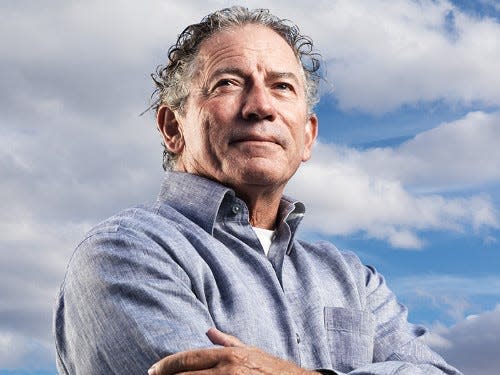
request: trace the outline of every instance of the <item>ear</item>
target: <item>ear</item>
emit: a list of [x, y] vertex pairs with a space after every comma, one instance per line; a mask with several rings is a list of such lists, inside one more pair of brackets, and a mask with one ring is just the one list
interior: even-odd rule
[[304, 162], [310, 159], [313, 145], [317, 137], [318, 133], [318, 117], [314, 114], [310, 114], [307, 120], [305, 127], [305, 131], [304, 148], [302, 160]]
[[175, 154], [180, 154], [184, 147], [184, 141], [181, 129], [176, 113], [167, 106], [163, 105], [158, 109], [157, 116], [157, 126], [162, 136], [165, 145], [168, 150]]

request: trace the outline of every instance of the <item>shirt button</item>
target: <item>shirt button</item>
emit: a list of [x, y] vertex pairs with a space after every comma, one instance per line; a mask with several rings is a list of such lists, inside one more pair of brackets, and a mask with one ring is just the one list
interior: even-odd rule
[[296, 340], [297, 344], [300, 344], [301, 340], [299, 335], [300, 334], [296, 333]]
[[239, 213], [241, 209], [240, 206], [241, 205], [235, 204], [231, 207], [231, 212], [232, 210], [233, 214], [235, 214]]

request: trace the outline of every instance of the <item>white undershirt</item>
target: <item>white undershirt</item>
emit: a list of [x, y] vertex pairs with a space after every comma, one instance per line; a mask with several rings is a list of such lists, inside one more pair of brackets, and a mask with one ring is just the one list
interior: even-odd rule
[[270, 230], [261, 228], [253, 227], [252, 225], [252, 228], [256, 234], [263, 248], [266, 255], [267, 256], [271, 245], [274, 233], [274, 230]]

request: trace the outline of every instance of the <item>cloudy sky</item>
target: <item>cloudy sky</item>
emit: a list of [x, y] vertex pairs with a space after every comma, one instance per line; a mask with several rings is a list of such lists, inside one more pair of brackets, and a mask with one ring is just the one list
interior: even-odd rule
[[[287, 1], [245, 1], [249, 7], [270, 7], [276, 15], [294, 20], [315, 42], [324, 59], [326, 75], [319, 107], [320, 135], [312, 161], [305, 164], [291, 183], [287, 192], [305, 201], [309, 210], [301, 232], [304, 238], [332, 240], [339, 248], [355, 250], [365, 262], [376, 266], [409, 309], [411, 321], [427, 325], [433, 332], [426, 338], [431, 345], [467, 374], [493, 374], [500, 366], [500, 58], [500, 0], [453, 1], [439, 0], [349, 0]], [[167, 50], [181, 30], [211, 10], [231, 5], [228, 1], [203, 0], [166, 1], [52, 1], [4, 0], [0, 4], [0, 191], [2, 202], [0, 221], [0, 374], [53, 374], [55, 370], [51, 328], [51, 315], [54, 298], [75, 244], [92, 225], [123, 208], [154, 199], [162, 178], [160, 141], [152, 114], [138, 115], [148, 106], [153, 84], [148, 75], [165, 60]]]

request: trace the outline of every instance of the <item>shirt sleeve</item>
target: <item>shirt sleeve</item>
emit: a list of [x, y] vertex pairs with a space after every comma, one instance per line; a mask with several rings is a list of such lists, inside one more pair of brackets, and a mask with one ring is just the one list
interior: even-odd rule
[[452, 375], [461, 375], [460, 371], [446, 363], [444, 359], [432, 350], [419, 338], [426, 333], [425, 328], [408, 323], [406, 307], [398, 303], [395, 296], [387, 286], [384, 277], [373, 268], [361, 265], [356, 256], [352, 254], [356, 261], [352, 262], [362, 275], [365, 282], [364, 289], [366, 293], [366, 309], [372, 313], [375, 319], [375, 331], [373, 353], [373, 363], [355, 369], [347, 373], [333, 369], [340, 375], [348, 374], [353, 375], [441, 375], [445, 374]]
[[58, 370], [64, 374], [145, 374], [151, 365], [167, 355], [180, 351], [213, 346], [204, 333], [214, 324], [206, 307], [199, 301], [191, 290], [189, 278], [174, 259], [166, 259], [171, 256], [150, 238], [128, 229], [117, 228], [94, 234], [82, 242], [70, 261], [65, 279], [59, 293], [55, 314], [55, 329]]

